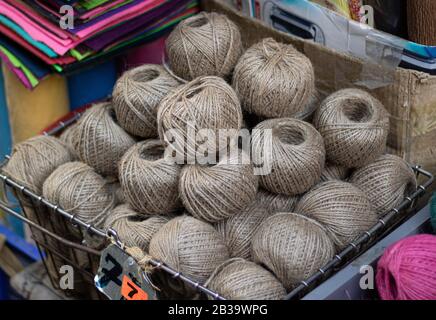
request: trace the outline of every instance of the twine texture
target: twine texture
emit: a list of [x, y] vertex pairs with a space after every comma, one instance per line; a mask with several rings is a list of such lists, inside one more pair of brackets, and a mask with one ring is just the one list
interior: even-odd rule
[[286, 212], [293, 212], [294, 208], [298, 201], [299, 197], [295, 196], [289, 196], [281, 194], [277, 194], [266, 191], [267, 190], [260, 189], [257, 194], [256, 198], [256, 202], [261, 206], [267, 209], [273, 213]]
[[37, 194], [41, 194], [44, 181], [58, 166], [72, 160], [72, 156], [65, 144], [57, 138], [48, 136], [36, 136], [14, 146], [10, 160], [2, 170], [13, 179]]
[[365, 165], [373, 161], [386, 150], [386, 143], [389, 130], [389, 115], [381, 102], [365, 91], [358, 89], [344, 89], [334, 93], [325, 99], [315, 114], [313, 122], [315, 126], [324, 138], [325, 146], [327, 155], [327, 159], [330, 163], [350, 168], [357, 168]]
[[[213, 155], [219, 151], [227, 148], [230, 140], [237, 139], [242, 123], [242, 113], [239, 101], [234, 91], [223, 79], [211, 76], [198, 78], [180, 87], [164, 98], [160, 105], [158, 113], [158, 125], [159, 137], [173, 148], [183, 160], [185, 155], [195, 156], [197, 152], [207, 148], [207, 152]], [[220, 129], [226, 129], [226, 134], [220, 134]]]
[[307, 217], [292, 213], [278, 213], [264, 221], [254, 236], [252, 243], [252, 250], [254, 262], [260, 263], [264, 265], [276, 275], [286, 289], [290, 290], [300, 282], [306, 279], [323, 266], [333, 257], [335, 252], [333, 243], [324, 228], [317, 222]]
[[225, 262], [216, 269], [206, 283], [206, 286], [215, 292], [219, 292], [224, 298], [232, 300], [282, 300], [285, 296], [286, 292], [283, 286], [272, 273], [255, 263], [238, 258], [233, 258]]
[[121, 241], [128, 247], [138, 247], [143, 251], [148, 252], [150, 241], [154, 234], [166, 223], [171, 219], [169, 217], [161, 216], [155, 216], [147, 217], [134, 211], [128, 204], [122, 204], [111, 210], [106, 219], [104, 225], [105, 230], [112, 228], [116, 231]]
[[348, 178], [349, 176], [350, 170], [344, 167], [332, 164], [327, 163], [321, 175], [321, 180], [319, 181], [324, 182], [332, 180], [344, 180]]
[[241, 100], [244, 110], [266, 118], [274, 118], [293, 117], [298, 114], [305, 114], [307, 108], [315, 94], [315, 79], [313, 67], [310, 60], [291, 45], [277, 42], [271, 38], [267, 38], [248, 49], [241, 57], [235, 68], [232, 84]]
[[436, 236], [430, 235], [422, 234], [409, 237], [399, 241], [388, 248], [383, 255], [377, 264], [376, 283], [379, 295], [384, 300], [436, 300]]
[[[302, 121], [290, 118], [282, 118], [263, 121], [253, 129], [252, 140], [252, 151], [253, 155], [263, 155], [263, 165], [271, 168], [270, 173], [266, 174], [260, 175], [260, 185], [265, 189], [271, 192], [293, 196], [306, 192], [319, 181], [322, 172], [324, 168], [325, 156], [325, 152], [323, 140], [321, 136], [311, 124]], [[268, 138], [269, 133], [272, 134], [271, 142]]]
[[148, 140], [138, 143], [128, 150], [121, 160], [119, 166], [119, 178], [125, 199], [137, 212], [148, 215], [156, 214], [160, 215], [167, 214], [174, 211], [179, 208], [179, 203], [178, 186], [180, 171], [180, 167], [171, 160], [164, 156], [164, 148], [162, 144], [159, 140]]
[[120, 125], [129, 133], [135, 136], [146, 138], [153, 138], [157, 137], [157, 109], [160, 102], [170, 91], [179, 85], [178, 81], [173, 78], [162, 66], [147, 64], [130, 70], [126, 72], [120, 77], [115, 85], [113, 92], [113, 104], [117, 119]]
[[166, 41], [166, 50], [170, 63], [172, 71], [178, 76], [187, 80], [192, 80], [200, 76], [212, 75], [225, 78], [229, 76], [233, 70], [243, 50], [240, 32], [237, 26], [229, 19], [225, 15], [203, 12], [179, 23]]
[[179, 187], [180, 196], [185, 207], [190, 214], [199, 219], [205, 220], [209, 222], [216, 222], [222, 220], [239, 213], [254, 201], [257, 192], [258, 182], [258, 178], [254, 174], [252, 166], [249, 157], [244, 153], [237, 152], [225, 155], [216, 165], [203, 166], [197, 165], [185, 166], [181, 172]]
[[135, 143], [134, 139], [123, 130], [117, 123], [115, 119], [115, 115], [111, 103], [102, 103], [95, 105], [85, 112], [79, 121], [75, 130], [75, 134], [73, 138], [73, 146], [80, 160], [95, 168], [98, 173], [107, 176], [117, 176], [118, 169], [117, 166], [119, 161], [125, 152]]
[[414, 173], [406, 161], [394, 155], [382, 155], [373, 162], [355, 171], [350, 178], [350, 182], [354, 184], [364, 192], [370, 200], [379, 215], [383, 215], [393, 208], [398, 206], [406, 197], [411, 195], [417, 189], [417, 181]]
[[370, 229], [377, 221], [377, 216], [374, 209], [366, 195], [360, 190], [352, 184], [336, 180], [332, 180], [318, 185], [302, 197], [296, 207], [295, 211], [308, 216], [316, 220], [325, 226], [337, 247], [341, 249], [357, 238], [366, 231]]
[[60, 166], [48, 177], [43, 186], [43, 196], [52, 203], [57, 204], [66, 211], [77, 216], [80, 219], [87, 223], [92, 224], [97, 227], [102, 225], [108, 213], [115, 205], [115, 195], [109, 186], [107, 181], [97, 173], [89, 166], [80, 162], [70, 162]]
[[153, 237], [150, 243], [150, 248], [149, 252], [151, 256], [162, 261], [168, 265], [191, 279], [200, 283], [204, 283], [210, 276], [216, 267], [225, 261], [229, 258], [228, 250], [221, 236], [211, 225], [189, 216], [181, 216], [171, 220], [160, 229]]
[[273, 214], [267, 209], [254, 203], [243, 211], [229, 218], [229, 219], [218, 222], [215, 226], [218, 231], [222, 236], [228, 248], [231, 257], [236, 257], [243, 258], [247, 260], [251, 260], [251, 240], [263, 221]]

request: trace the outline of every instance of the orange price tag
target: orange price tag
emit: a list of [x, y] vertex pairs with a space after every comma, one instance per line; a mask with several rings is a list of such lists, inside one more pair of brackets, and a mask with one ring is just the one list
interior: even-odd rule
[[124, 275], [123, 278], [122, 284], [121, 291], [122, 296], [127, 300], [148, 300], [148, 294], [145, 292], [132, 281], [128, 276]]

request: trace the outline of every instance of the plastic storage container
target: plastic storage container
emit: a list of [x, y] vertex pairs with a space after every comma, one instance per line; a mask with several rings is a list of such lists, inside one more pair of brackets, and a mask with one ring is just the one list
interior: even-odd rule
[[[387, 236], [371, 247], [342, 270], [334, 275], [304, 297], [303, 300], [368, 300], [379, 299], [375, 287], [375, 276], [377, 262], [387, 247], [404, 238], [413, 235], [432, 232], [430, 222], [430, 206], [428, 205], [397, 228]], [[364, 281], [363, 277], [372, 277], [373, 281], [372, 280], [373, 288], [362, 289], [360, 285]], [[366, 281], [366, 285], [370, 284]]]
[[[421, 45], [373, 28], [367, 25], [351, 20], [323, 7], [306, 0], [260, 0], [262, 20], [268, 25], [278, 30], [306, 39], [310, 39], [327, 47], [384, 65], [393, 68], [398, 66], [415, 70], [422, 71], [432, 74], [436, 74], [436, 47]], [[374, 46], [378, 50], [373, 50]]]

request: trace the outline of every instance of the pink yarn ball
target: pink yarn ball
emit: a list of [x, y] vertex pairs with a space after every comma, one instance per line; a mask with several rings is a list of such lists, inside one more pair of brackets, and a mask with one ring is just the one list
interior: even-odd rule
[[382, 258], [378, 262], [376, 278], [377, 289], [382, 300], [436, 300], [436, 236], [428, 235], [417, 235], [402, 240], [389, 247], [385, 252]]

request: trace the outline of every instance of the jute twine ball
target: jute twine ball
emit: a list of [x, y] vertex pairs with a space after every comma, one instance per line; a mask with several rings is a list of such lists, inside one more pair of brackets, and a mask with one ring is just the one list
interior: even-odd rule
[[343, 89], [331, 95], [325, 99], [315, 114], [313, 122], [315, 126], [324, 138], [325, 145], [327, 156], [329, 162], [349, 168], [355, 168], [363, 166], [373, 161], [380, 155], [385, 152], [387, 137], [389, 130], [389, 116], [382, 103], [368, 93], [358, 89]]
[[317, 90], [315, 89], [302, 111], [301, 111], [291, 117], [294, 118], [308, 122], [312, 123], [313, 116], [315, 112], [319, 107], [321, 103], [324, 99], [323, 98], [323, 94]]
[[273, 214], [267, 209], [259, 205], [255, 202], [240, 213], [233, 216], [228, 219], [218, 222], [215, 226], [224, 239], [229, 251], [231, 257], [238, 257], [250, 260], [251, 258], [251, 240], [263, 221]]
[[263, 163], [264, 174], [260, 174], [260, 185], [267, 190], [276, 193], [291, 195], [295, 195], [303, 193], [307, 191], [318, 182], [324, 167], [325, 157], [325, 153], [323, 139], [313, 126], [308, 123], [296, 119], [288, 118], [274, 119], [264, 121], [255, 127], [252, 134], [252, 152], [255, 164]]
[[87, 111], [78, 122], [72, 142], [75, 150], [80, 160], [95, 168], [98, 173], [109, 176], [117, 176], [117, 165], [122, 156], [136, 141], [118, 125], [115, 119], [115, 115], [111, 103], [101, 103], [94, 106]]
[[181, 216], [171, 220], [162, 227], [153, 237], [150, 243], [149, 252], [151, 256], [161, 261], [195, 281], [203, 283], [208, 279], [216, 267], [225, 261], [229, 258], [228, 250], [220, 234], [209, 224], [188, 216]]
[[126, 200], [124, 196], [124, 193], [122, 189], [121, 185], [118, 180], [109, 179], [107, 180], [108, 184], [108, 185], [113, 194], [114, 194], [116, 202], [116, 205], [126, 203]]
[[299, 197], [295, 196], [289, 196], [281, 194], [277, 194], [266, 191], [267, 190], [260, 189], [256, 196], [256, 202], [273, 213], [286, 212], [293, 212], [294, 208], [298, 201]]
[[334, 245], [324, 228], [317, 222], [307, 217], [292, 213], [279, 213], [264, 221], [255, 235], [252, 242], [252, 249], [254, 262], [262, 263], [277, 276], [286, 289], [290, 290], [300, 282], [306, 279], [332, 259], [335, 253]]
[[277, 42], [271, 38], [267, 38], [256, 44], [247, 50], [241, 57], [235, 68], [233, 79], [233, 86], [241, 100], [243, 108], [250, 113], [254, 113], [260, 116], [271, 118], [293, 117], [298, 114], [304, 113], [306, 107], [314, 94], [315, 88], [315, 80], [314, 71], [310, 60], [291, 45]]
[[126, 72], [120, 77], [115, 85], [113, 93], [113, 103], [115, 112], [120, 125], [128, 132], [133, 135], [144, 138], [157, 137], [157, 109], [160, 102], [168, 93], [171, 90], [179, 85], [178, 81], [173, 78], [162, 66], [148, 64], [132, 69]]
[[41, 194], [43, 184], [47, 177], [60, 165], [72, 160], [72, 156], [65, 144], [57, 138], [49, 136], [36, 136], [14, 146], [10, 160], [2, 170], [9, 176], [17, 182], [26, 187], [37, 194]]
[[166, 51], [168, 55], [173, 72], [178, 76], [187, 80], [191, 80], [199, 76], [210, 75], [222, 77], [226, 77], [230, 75], [234, 68], [243, 50], [240, 33], [238, 27], [229, 19], [225, 15], [203, 12], [199, 14], [180, 22], [170, 35], [166, 41]]
[[417, 181], [414, 173], [406, 161], [394, 155], [382, 155], [373, 162], [355, 171], [350, 178], [350, 182], [354, 184], [365, 193], [370, 200], [379, 215], [383, 215], [392, 209], [396, 207], [403, 201], [405, 197], [409, 196], [417, 189]]
[[79, 162], [71, 162], [63, 164], [59, 167], [48, 177], [43, 186], [43, 194], [46, 199], [52, 203], [59, 205], [62, 209], [75, 215], [80, 219], [97, 227], [102, 225], [108, 213], [115, 206], [115, 196], [109, 186], [107, 181], [86, 164]]
[[138, 247], [145, 252], [148, 252], [150, 241], [154, 234], [166, 223], [171, 219], [169, 217], [161, 216], [155, 216], [147, 217], [134, 211], [128, 204], [123, 204], [114, 208], [108, 215], [104, 224], [104, 229], [107, 230], [110, 228], [114, 229], [117, 233], [121, 241], [128, 247]]
[[233, 258], [225, 262], [216, 269], [205, 285], [213, 291], [218, 293], [225, 298], [231, 300], [281, 300], [285, 297], [286, 293], [285, 289], [273, 274], [255, 263], [238, 258]]
[[349, 183], [334, 180], [326, 182], [320, 184], [304, 195], [297, 205], [295, 211], [310, 217], [318, 221], [324, 225], [329, 232], [329, 234], [339, 249], [341, 249], [357, 238], [363, 233], [371, 228], [377, 221], [377, 216], [369, 200], [365, 194], [355, 186]]
[[237, 153], [224, 156], [216, 165], [205, 166], [195, 165], [185, 166], [181, 172], [179, 186], [179, 193], [184, 206], [190, 214], [199, 219], [205, 220], [209, 222], [216, 222], [227, 218], [240, 212], [253, 202], [256, 196], [258, 184], [258, 179], [255, 175], [249, 158], [245, 153], [241, 153], [241, 157]]
[[343, 180], [347, 178], [349, 174], [349, 169], [348, 169], [344, 167], [332, 164], [327, 163], [321, 175], [321, 182], [324, 182], [332, 180]]
[[159, 140], [148, 140], [136, 144], [125, 153], [120, 162], [119, 167], [119, 178], [125, 198], [132, 208], [140, 213], [149, 215], [154, 214], [167, 214], [173, 211], [179, 207], [178, 194], [178, 187], [180, 167], [169, 159], [164, 156], [164, 148], [162, 144]]
[[77, 158], [76, 152], [75, 152], [73, 144], [73, 138], [75, 134], [75, 130], [77, 126], [77, 123], [73, 123], [75, 124], [69, 126], [63, 131], [59, 137], [59, 138], [67, 147], [73, 157], [73, 158]]
[[[177, 153], [182, 156], [186, 154], [195, 155], [200, 146], [207, 143], [207, 150], [213, 154], [220, 150], [226, 149], [228, 145], [228, 139], [236, 139], [242, 124], [242, 113], [239, 101], [234, 91], [223, 79], [211, 76], [200, 77], [176, 89], [165, 98], [161, 102], [158, 113], [158, 128], [160, 139], [170, 144]], [[220, 129], [234, 130], [227, 135], [220, 134]], [[202, 134], [207, 135], [212, 134], [211, 138]]]

